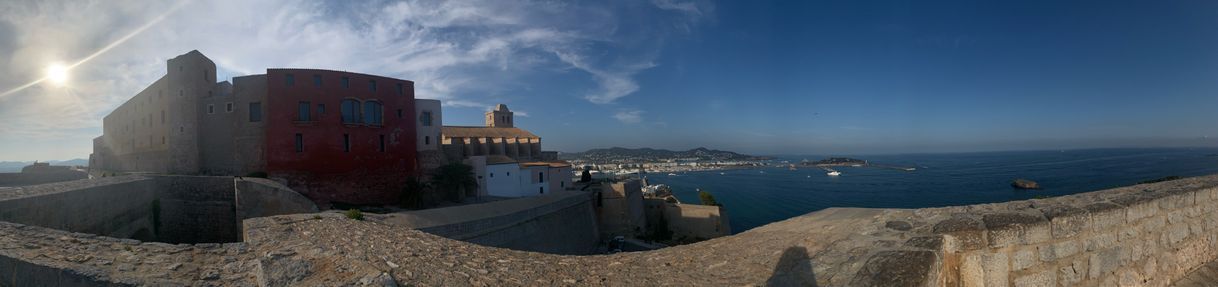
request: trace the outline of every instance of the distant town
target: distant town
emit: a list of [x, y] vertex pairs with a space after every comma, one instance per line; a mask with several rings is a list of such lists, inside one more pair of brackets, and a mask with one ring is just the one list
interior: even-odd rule
[[642, 148], [635, 149], [618, 147], [604, 149], [594, 149], [578, 153], [567, 153], [559, 155], [561, 159], [569, 161], [573, 166], [586, 168], [595, 172], [610, 174], [627, 174], [645, 172], [657, 172], [661, 173], [699, 171], [766, 166], [773, 158], [769, 157], [745, 155], [730, 151], [714, 150], [701, 147], [683, 151], [674, 151], [662, 149]]

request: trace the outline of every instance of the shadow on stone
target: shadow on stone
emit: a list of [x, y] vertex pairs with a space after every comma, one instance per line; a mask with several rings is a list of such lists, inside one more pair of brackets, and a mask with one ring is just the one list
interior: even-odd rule
[[804, 247], [793, 246], [786, 249], [777, 263], [771, 276], [766, 282], [766, 286], [817, 286], [815, 275], [813, 269], [812, 263]]

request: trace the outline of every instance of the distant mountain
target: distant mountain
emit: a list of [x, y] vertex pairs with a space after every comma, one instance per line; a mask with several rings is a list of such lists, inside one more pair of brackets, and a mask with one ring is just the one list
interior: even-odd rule
[[676, 159], [691, 159], [696, 158], [699, 160], [759, 160], [770, 159], [767, 157], [762, 157], [740, 154], [735, 152], [709, 149], [701, 147], [684, 151], [674, 151], [663, 149], [641, 148], [636, 149], [617, 147], [603, 149], [593, 149], [583, 152], [562, 154], [562, 158], [567, 159], [583, 159], [587, 160], [608, 159], [624, 159], [647, 160]]
[[[30, 165], [34, 162], [32, 161], [0, 161], [0, 172], [8, 173], [9, 172], [20, 172], [23, 167]], [[56, 161], [57, 160], [48, 161], [51, 165], [62, 166], [84, 166], [88, 165], [88, 160], [79, 158], [70, 160]]]

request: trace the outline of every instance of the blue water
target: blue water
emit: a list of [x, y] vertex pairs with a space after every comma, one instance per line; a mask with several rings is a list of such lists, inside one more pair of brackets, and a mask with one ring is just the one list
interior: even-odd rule
[[[849, 156], [874, 163], [917, 167], [913, 172], [871, 167], [833, 167], [843, 174], [838, 177], [830, 177], [820, 168], [804, 167], [792, 172], [785, 165], [766, 168], [719, 171], [691, 172], [675, 176], [648, 174], [650, 184], [669, 184], [680, 201], [698, 204], [697, 188], [711, 192], [726, 209], [733, 232], [738, 233], [758, 226], [831, 207], [908, 208], [935, 207], [1000, 202], [1087, 192], [1135, 184], [1141, 181], [1174, 175], [1186, 177], [1218, 173], [1218, 149], [1210, 148], [1181, 149], [1114, 149], [894, 155]], [[1012, 189], [1009, 184], [1014, 178], [1026, 178], [1038, 182], [1044, 189], [1027, 191]], [[796, 163], [803, 159], [816, 160], [826, 156], [783, 156], [778, 158]]]

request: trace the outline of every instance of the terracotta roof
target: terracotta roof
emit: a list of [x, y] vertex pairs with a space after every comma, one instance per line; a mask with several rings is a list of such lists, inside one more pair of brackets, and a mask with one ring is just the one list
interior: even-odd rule
[[540, 139], [540, 137], [520, 128], [492, 127], [478, 127], [456, 126], [442, 126], [442, 136], [452, 138], [452, 137], [473, 138], [533, 138]]

